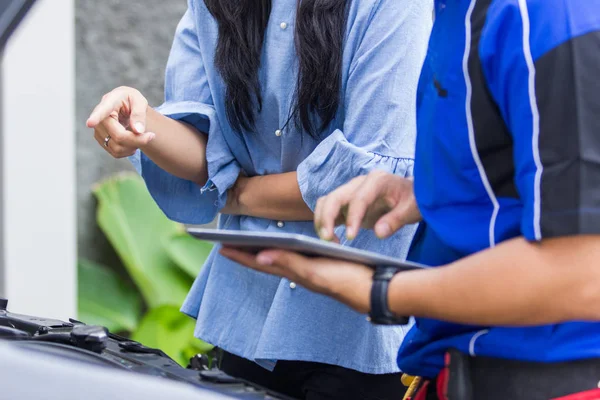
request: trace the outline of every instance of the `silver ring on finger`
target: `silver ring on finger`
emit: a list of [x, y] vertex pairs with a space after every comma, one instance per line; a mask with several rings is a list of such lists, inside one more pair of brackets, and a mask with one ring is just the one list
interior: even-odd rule
[[104, 140], [104, 143], [103, 143], [105, 147], [108, 147], [108, 145], [111, 139], [111, 136], [109, 135], [107, 135]]

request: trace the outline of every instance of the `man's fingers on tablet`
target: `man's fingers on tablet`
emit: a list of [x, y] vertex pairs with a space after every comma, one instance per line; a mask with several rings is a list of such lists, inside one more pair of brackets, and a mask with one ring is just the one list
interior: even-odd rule
[[352, 198], [356, 195], [362, 184], [365, 180], [367, 176], [361, 176], [354, 179], [318, 201], [315, 211], [315, 229], [321, 238], [327, 240], [333, 240], [335, 236], [334, 230], [336, 226], [346, 223], [346, 207]]
[[314, 212], [314, 224], [315, 232], [319, 233], [321, 227], [322, 217], [323, 204], [324, 198], [322, 197], [317, 200], [316, 206]]
[[340, 210], [338, 215], [335, 219], [332, 225], [327, 219], [333, 219], [333, 217], [328, 217], [324, 215], [324, 212], [326, 205], [327, 198], [320, 198], [315, 209], [315, 230], [323, 240], [325, 238], [321, 233], [325, 231], [322, 229], [326, 226], [332, 226], [330, 237], [326, 240], [330, 240], [334, 242], [339, 243], [339, 239], [335, 234], [335, 227], [344, 223], [345, 217]]
[[332, 240], [334, 237], [335, 222], [341, 211], [344, 200], [340, 193], [333, 193], [324, 199], [322, 206], [322, 218], [319, 224], [319, 231], [318, 233], [321, 238], [325, 240]]
[[335, 198], [340, 197], [336, 190], [330, 194], [324, 197], [319, 198], [315, 210], [315, 229], [318, 234], [323, 238], [322, 229], [332, 225], [329, 221], [335, 219], [335, 217], [327, 214], [328, 210], [330, 206], [330, 201]]
[[351, 200], [348, 206], [348, 212], [346, 218], [346, 231], [348, 240], [352, 240], [356, 237], [361, 226], [367, 210], [374, 200], [373, 194], [369, 192], [363, 191], [355, 197], [353, 200]]
[[258, 271], [281, 276], [282, 270], [275, 266], [262, 264], [257, 261], [257, 257], [255, 255], [234, 249], [224, 247], [218, 252], [223, 256], [233, 261], [250, 268]]
[[281, 267], [285, 269], [293, 268], [299, 261], [305, 258], [295, 253], [285, 251], [275, 250], [267, 250], [258, 254], [257, 261], [263, 265], [276, 265]]
[[361, 226], [370, 207], [372, 207], [379, 197], [381, 192], [381, 181], [385, 175], [385, 172], [376, 171], [369, 174], [360, 187], [356, 192], [355, 196], [350, 201], [348, 207], [348, 214], [346, 218], [347, 232], [348, 239], [352, 239], [356, 237]]
[[400, 204], [393, 208], [390, 212], [386, 214], [378, 220], [376, 224], [374, 229], [376, 234], [380, 239], [384, 239], [390, 237], [394, 233], [404, 226], [407, 222], [407, 214], [408, 210], [404, 204]]
[[405, 225], [413, 224], [419, 222], [422, 218], [422, 217], [412, 190], [412, 182], [402, 197], [393, 208], [379, 219], [375, 225], [375, 231], [378, 237], [382, 238], [386, 238], [390, 236]]
[[278, 273], [292, 280], [297, 280], [304, 281], [310, 278], [310, 265], [312, 264], [306, 262], [306, 257], [300, 255], [292, 252], [277, 250], [268, 250], [260, 253], [257, 257], [257, 262], [262, 265], [275, 267], [282, 271]]
[[251, 254], [241, 251], [226, 247], [220, 249], [219, 253], [225, 257], [231, 259], [244, 265], [251, 266], [256, 263], [255, 256]]
[[264, 251], [256, 256], [242, 251], [225, 247], [220, 250], [220, 254], [229, 259], [255, 270], [266, 273], [283, 277], [292, 280], [300, 280], [303, 274], [299, 274], [306, 265], [305, 258], [294, 253], [277, 250]]

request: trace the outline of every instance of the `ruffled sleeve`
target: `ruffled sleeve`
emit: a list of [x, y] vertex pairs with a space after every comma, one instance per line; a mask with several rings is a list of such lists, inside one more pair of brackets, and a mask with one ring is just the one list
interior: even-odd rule
[[308, 206], [314, 210], [317, 200], [354, 178], [374, 170], [382, 170], [402, 176], [411, 176], [413, 172], [413, 163], [416, 134], [416, 95], [419, 76], [425, 55], [432, 23], [422, 23], [431, 20], [432, 1], [412, 2], [381, 1], [376, 3], [358, 46], [350, 51], [352, 59], [346, 85], [344, 101], [344, 119], [343, 129], [335, 131], [321, 142], [297, 169], [298, 181], [303, 197]]
[[[224, 138], [218, 121], [198, 40], [193, 5], [190, 1], [188, 9], [178, 26], [167, 66], [165, 84], [165, 103], [156, 109], [165, 116], [191, 124], [201, 132], [208, 135], [207, 152], [207, 159], [209, 182], [202, 188], [193, 182], [179, 178], [163, 170], [141, 152], [137, 152], [130, 160], [146, 182], [149, 192], [162, 210], [170, 219], [187, 224], [203, 224], [211, 222], [225, 204], [227, 199], [227, 190], [236, 182], [241, 169], [231, 152]], [[206, 156], [199, 153], [198, 157]]]
[[340, 130], [336, 131], [320, 143], [307, 159], [298, 167], [298, 181], [301, 192], [305, 201], [310, 208], [314, 210], [318, 199], [343, 184], [358, 176], [367, 174], [374, 170], [382, 170], [405, 177], [412, 176], [414, 161], [411, 157], [396, 157], [384, 155], [368, 151], [349, 142]]

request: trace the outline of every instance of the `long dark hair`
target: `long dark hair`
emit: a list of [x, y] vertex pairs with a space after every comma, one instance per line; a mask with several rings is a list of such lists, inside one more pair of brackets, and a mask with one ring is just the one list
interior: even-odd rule
[[[295, 44], [299, 60], [299, 71], [295, 94], [295, 100], [291, 112], [298, 126], [315, 138], [334, 120], [341, 101], [343, 47], [350, 0], [298, 0], [296, 23]], [[208, 9], [217, 22], [219, 31], [214, 63], [226, 85], [226, 107], [228, 120], [236, 131], [254, 131], [256, 113], [262, 112], [262, 96], [258, 73], [260, 65], [264, 39], [272, 7], [272, 0], [204, 0]]]

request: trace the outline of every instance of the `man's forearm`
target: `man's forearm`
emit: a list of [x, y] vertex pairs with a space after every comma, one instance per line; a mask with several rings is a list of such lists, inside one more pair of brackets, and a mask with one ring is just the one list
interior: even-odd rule
[[142, 149], [145, 155], [164, 170], [178, 177], [192, 181], [201, 186], [205, 184], [207, 180], [206, 148], [207, 138], [205, 134], [198, 131], [192, 126], [166, 117], [149, 107], [147, 117], [147, 131], [157, 134], [155, 139]]
[[227, 207], [222, 211], [226, 213], [286, 221], [312, 221], [313, 213], [303, 199], [297, 180], [297, 172], [277, 174], [247, 178], [242, 177], [230, 192]]
[[391, 283], [389, 301], [392, 311], [399, 315], [412, 315], [466, 324], [516, 326], [539, 325], [575, 320], [600, 320], [600, 236], [580, 236], [548, 240], [538, 244], [529, 243], [523, 239], [516, 239], [458, 261], [448, 266], [424, 271], [416, 271], [398, 274]]

